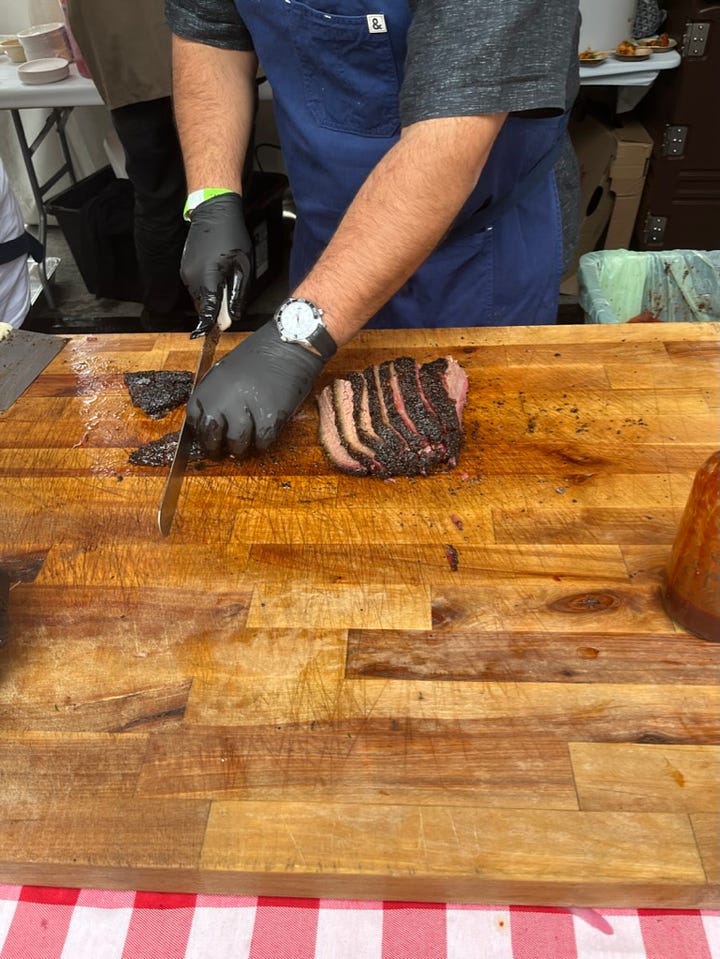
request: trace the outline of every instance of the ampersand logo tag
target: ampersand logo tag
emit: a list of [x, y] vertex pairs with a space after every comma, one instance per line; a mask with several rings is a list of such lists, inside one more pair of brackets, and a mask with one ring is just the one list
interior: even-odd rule
[[368, 29], [369, 33], [383, 33], [387, 32], [384, 14], [368, 14], [366, 18], [367, 19]]

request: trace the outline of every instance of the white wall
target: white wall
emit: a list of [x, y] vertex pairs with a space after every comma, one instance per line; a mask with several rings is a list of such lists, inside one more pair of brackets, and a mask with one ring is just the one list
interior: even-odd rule
[[59, 0], [0, 0], [0, 34], [13, 34], [34, 24], [62, 21], [62, 12], [60, 7]]
[[631, 29], [635, 16], [636, 0], [580, 0], [579, 6], [582, 17], [579, 45], [580, 51], [589, 47], [596, 50], [612, 50], [620, 42], [631, 37]]

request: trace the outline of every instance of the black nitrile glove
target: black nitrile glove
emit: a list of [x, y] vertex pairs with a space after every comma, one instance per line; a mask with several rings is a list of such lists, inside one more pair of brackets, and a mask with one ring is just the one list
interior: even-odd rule
[[180, 274], [198, 310], [199, 318], [198, 326], [191, 335], [195, 337], [208, 332], [216, 321], [225, 289], [227, 289], [228, 311], [233, 320], [241, 320], [249, 281], [253, 272], [253, 245], [245, 223], [242, 197], [236, 193], [226, 193], [205, 200], [193, 210], [181, 261]]
[[270, 320], [231, 351], [210, 370], [192, 393], [187, 405], [187, 419], [200, 444], [211, 458], [220, 458], [226, 451], [240, 459], [253, 445], [259, 451], [264, 451], [276, 440], [285, 425], [307, 396], [324, 365], [323, 359], [297, 344], [283, 342], [274, 320]]

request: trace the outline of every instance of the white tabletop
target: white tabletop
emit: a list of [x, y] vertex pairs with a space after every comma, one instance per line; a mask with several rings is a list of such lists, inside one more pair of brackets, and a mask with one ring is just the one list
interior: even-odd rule
[[0, 108], [15, 108], [19, 109], [88, 106], [101, 105], [103, 101], [93, 81], [80, 76], [75, 65], [70, 64], [70, 74], [67, 78], [53, 83], [35, 84], [25, 84], [20, 81], [17, 72], [17, 65], [9, 60], [5, 54], [0, 59]]
[[583, 86], [602, 85], [625, 86], [650, 86], [661, 70], [676, 68], [681, 63], [681, 57], [676, 50], [655, 52], [646, 60], [635, 62], [620, 61], [611, 55], [602, 63], [590, 66], [580, 66], [580, 81]]

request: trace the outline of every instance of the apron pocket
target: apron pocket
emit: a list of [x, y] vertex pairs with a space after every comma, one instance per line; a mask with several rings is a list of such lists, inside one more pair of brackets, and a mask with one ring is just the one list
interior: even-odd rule
[[388, 32], [372, 32], [367, 16], [342, 16], [323, 12], [293, 0], [286, 0], [291, 21], [290, 31], [302, 70], [306, 105], [312, 117], [320, 126], [337, 131], [375, 137], [388, 137], [399, 131], [399, 77]]

